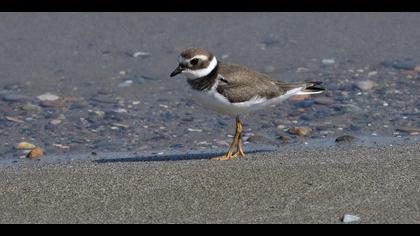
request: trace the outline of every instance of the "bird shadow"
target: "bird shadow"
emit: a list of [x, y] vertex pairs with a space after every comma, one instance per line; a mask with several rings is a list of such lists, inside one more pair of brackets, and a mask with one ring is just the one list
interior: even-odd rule
[[[94, 160], [93, 162], [100, 164], [111, 163], [116, 163], [139, 162], [158, 162], [173, 161], [196, 160], [202, 160], [209, 159], [214, 157], [223, 156], [226, 152], [208, 152], [206, 153], [189, 153], [181, 154], [177, 153], [164, 155], [159, 155], [155, 154], [151, 155], [142, 155], [124, 158], [110, 158]], [[247, 154], [267, 152], [271, 152], [275, 149], [256, 149], [252, 150], [246, 150]]]

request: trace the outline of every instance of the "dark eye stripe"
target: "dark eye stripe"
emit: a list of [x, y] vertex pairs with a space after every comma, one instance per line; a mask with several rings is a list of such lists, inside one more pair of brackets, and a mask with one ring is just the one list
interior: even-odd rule
[[199, 61], [199, 59], [195, 58], [190, 61], [190, 62], [192, 65], [196, 65]]

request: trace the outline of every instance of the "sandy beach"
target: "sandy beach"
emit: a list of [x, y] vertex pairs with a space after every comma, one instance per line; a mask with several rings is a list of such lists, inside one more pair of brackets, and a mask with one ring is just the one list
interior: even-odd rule
[[[348, 214], [359, 220], [353, 223], [420, 223], [420, 96], [420, 26], [420, 13], [210, 13], [144, 13], [32, 13], [0, 13], [0, 146], [0, 223], [342, 223], [343, 216]], [[201, 47], [212, 51], [221, 61], [243, 65], [266, 74], [274, 79], [288, 82], [307, 81], [321, 81], [327, 90], [321, 95], [299, 97], [272, 108], [243, 117], [245, 149], [259, 152], [249, 153], [245, 159], [226, 162], [209, 161], [207, 157], [227, 151], [234, 129], [234, 119], [205, 110], [188, 94], [186, 79], [168, 77], [176, 66], [179, 52], [188, 47]], [[36, 147], [41, 160], [30, 160], [24, 156]], [[309, 131], [302, 135], [292, 131], [298, 129]]]
[[412, 145], [361, 147], [355, 149], [351, 147], [292, 150], [251, 154], [245, 159], [226, 162], [204, 160], [158, 161], [131, 161], [102, 163], [98, 162], [74, 162], [70, 164], [30, 164], [0, 168], [0, 223], [7, 223], [340, 223], [344, 214], [351, 214], [360, 217], [359, 223], [420, 223], [420, 173], [420, 144]]

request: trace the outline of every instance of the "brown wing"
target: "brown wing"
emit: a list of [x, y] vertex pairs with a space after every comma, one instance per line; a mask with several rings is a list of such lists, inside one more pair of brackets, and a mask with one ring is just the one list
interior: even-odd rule
[[225, 96], [230, 102], [235, 103], [247, 101], [257, 96], [260, 97], [269, 99], [283, 95], [290, 89], [301, 87], [306, 87], [306, 83], [287, 83], [271, 79], [268, 75], [260, 73], [239, 65], [220, 63], [219, 66], [219, 74], [223, 76], [216, 91]]

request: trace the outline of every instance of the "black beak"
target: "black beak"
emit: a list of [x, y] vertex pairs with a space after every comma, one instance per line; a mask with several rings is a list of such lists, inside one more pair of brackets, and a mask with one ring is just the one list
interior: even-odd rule
[[185, 68], [180, 65], [170, 74], [170, 77], [173, 77], [181, 73], [182, 73], [182, 72]]

